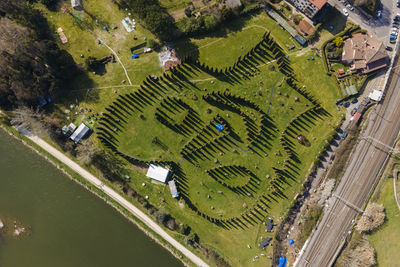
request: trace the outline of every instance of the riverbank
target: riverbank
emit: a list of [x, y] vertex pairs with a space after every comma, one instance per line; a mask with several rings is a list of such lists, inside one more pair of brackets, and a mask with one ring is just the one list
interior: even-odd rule
[[0, 125], [3, 130], [19, 140], [34, 151], [56, 166], [60, 170], [65, 173], [68, 177], [99, 197], [114, 208], [129, 220], [137, 225], [139, 229], [147, 234], [151, 238], [166, 249], [187, 266], [199, 265], [200, 266], [208, 266], [207, 264], [173, 238], [154, 222], [145, 214], [109, 187], [102, 184], [100, 180], [89, 173], [59, 151], [38, 137], [33, 136], [29, 136], [22, 134], [12, 127], [5, 125]]

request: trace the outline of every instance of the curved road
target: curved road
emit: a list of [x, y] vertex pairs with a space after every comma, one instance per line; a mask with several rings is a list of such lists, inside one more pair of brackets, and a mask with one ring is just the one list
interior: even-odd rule
[[110, 197], [117, 202], [151, 229], [159, 235], [171, 245], [198, 266], [205, 267], [210, 266], [177, 241], [172, 237], [148, 216], [112, 189], [101, 182], [101, 180], [91, 174], [61, 152], [40, 138], [23, 129], [17, 129], [35, 143], [80, 175], [89, 182], [97, 187]]
[[[400, 77], [397, 68], [393, 68], [396, 69], [391, 82], [388, 87], [386, 96], [382, 104], [379, 104], [370, 114], [367, 128], [363, 133], [363, 137], [356, 146], [338, 186], [330, 200], [325, 210], [322, 220], [312, 234], [302, 253], [296, 262], [296, 266], [302, 266], [323, 267], [332, 265], [347, 236], [353, 221], [359, 213], [360, 209], [379, 178], [381, 171], [389, 157], [390, 149], [394, 144], [398, 136], [400, 129]], [[398, 60], [396, 67], [400, 65]]]

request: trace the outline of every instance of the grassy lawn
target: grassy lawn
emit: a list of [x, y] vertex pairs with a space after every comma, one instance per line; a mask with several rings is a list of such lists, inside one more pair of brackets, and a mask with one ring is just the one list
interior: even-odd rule
[[190, 46], [187, 40], [178, 41], [176, 44], [178, 51], [181, 56], [192, 55], [198, 56], [200, 61], [210, 65], [222, 68], [232, 65], [240, 55], [241, 57], [252, 48], [260, 39], [266, 31], [270, 31], [271, 35], [284, 50], [288, 52], [287, 46], [295, 45], [295, 49], [290, 52], [300, 49], [299, 44], [285, 31], [276, 26], [276, 22], [263, 12], [251, 16], [247, 16], [239, 18], [226, 24], [226, 27], [221, 28], [214, 33], [209, 35], [190, 39]]
[[397, 206], [394, 196], [393, 185], [393, 179], [387, 179], [380, 193], [377, 203], [384, 205], [385, 209], [386, 216], [386, 220], [379, 230], [375, 232], [368, 236], [368, 239], [371, 244], [376, 250], [377, 260], [379, 266], [397, 266], [400, 260], [400, 256], [398, 253], [398, 242], [397, 242], [400, 237], [400, 213]]
[[164, 7], [169, 11], [174, 11], [180, 9], [186, 8], [192, 1], [186, 0], [160, 0], [160, 4]]
[[333, 8], [326, 15], [320, 28], [319, 37], [314, 41], [316, 41], [315, 46], [319, 48], [321, 48], [323, 43], [337, 34], [345, 29], [346, 26], [350, 25], [351, 22], [347, 20], [347, 18], [340, 12], [337, 9]]
[[[194, 55], [200, 62], [195, 64], [185, 64], [173, 74], [163, 75], [156, 53], [144, 54], [132, 61], [129, 57], [145, 45], [145, 38], [153, 38], [151, 34], [139, 25], [135, 31], [128, 34], [119, 21], [128, 15], [107, 0], [87, 0], [84, 5], [91, 15], [84, 14], [83, 19], [91, 30], [117, 52], [126, 68], [133, 85], [129, 86], [120, 63], [108, 63], [104, 76], [87, 72], [87, 77], [76, 77], [75, 86], [65, 97], [60, 97], [53, 110], [64, 118], [64, 122], [85, 120], [97, 131], [92, 138], [106, 136], [118, 151], [146, 162], [150, 159], [174, 166], [181, 199], [172, 199], [168, 186], [152, 183], [145, 175], [146, 169], [137, 164], [125, 164], [131, 179], [129, 183], [141, 196], [148, 196], [149, 203], [167, 212], [182, 223], [188, 224], [199, 237], [202, 244], [215, 249], [233, 266], [264, 266], [271, 263], [266, 256], [252, 262], [253, 257], [262, 253], [272, 256], [272, 247], [262, 251], [258, 246], [261, 237], [266, 237], [265, 227], [261, 222], [271, 215], [278, 224], [298, 193], [309, 170], [341, 117], [334, 104], [339, 97], [335, 84], [324, 72], [321, 59], [309, 49], [301, 49], [294, 40], [263, 12], [253, 16], [244, 17], [233, 21], [226, 27], [210, 35], [174, 42], [181, 56]], [[62, 26], [69, 41], [66, 45], [59, 43], [60, 47], [68, 51], [77, 63], [83, 65], [86, 57], [93, 56], [100, 58], [112, 53], [103, 45], [99, 44], [93, 35], [70, 15], [46, 10], [37, 4], [44, 12], [54, 30]], [[270, 36], [289, 56], [289, 65], [293, 70], [298, 86], [310, 93], [323, 109], [316, 108], [314, 103], [298, 90], [294, 90], [286, 81], [286, 76], [280, 71], [272, 48], [262, 49], [235, 69], [235, 75], [230, 76], [204, 69], [201, 63], [222, 70], [233, 65], [239, 56], [243, 56], [261, 41], [266, 31], [272, 32]], [[282, 143], [283, 132], [287, 132], [285, 142], [295, 154], [292, 159]], [[309, 146], [301, 145], [296, 139], [298, 133], [304, 135], [309, 142]], [[225, 123], [227, 128], [218, 133], [214, 125], [218, 123]], [[151, 73], [163, 78], [156, 81], [144, 80]], [[185, 237], [175, 232], [170, 233], [181, 242]], [[110, 32], [104, 31], [102, 25], [110, 25]], [[296, 48], [289, 52], [286, 46], [294, 44]], [[164, 6], [178, 2], [165, 0]], [[212, 223], [206, 216], [222, 223]]]

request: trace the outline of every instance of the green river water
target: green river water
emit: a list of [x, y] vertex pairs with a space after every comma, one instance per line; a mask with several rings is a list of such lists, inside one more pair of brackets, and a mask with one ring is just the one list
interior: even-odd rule
[[[30, 233], [23, 238], [17, 239], [5, 236], [0, 237], [0, 267], [75, 267], [82, 266], [86, 267], [153, 266], [183, 266], [180, 262], [149, 238], [134, 225], [127, 220], [112, 208], [83, 188], [69, 179], [49, 163], [0, 129], [0, 220], [16, 220], [24, 226], [30, 226]], [[13, 229], [14, 225], [6, 225]]]

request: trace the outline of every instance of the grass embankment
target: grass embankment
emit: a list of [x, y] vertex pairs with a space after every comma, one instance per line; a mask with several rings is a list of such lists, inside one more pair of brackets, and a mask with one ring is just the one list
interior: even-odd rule
[[347, 164], [354, 147], [357, 142], [360, 131], [358, 128], [354, 128], [349, 131], [348, 134], [347, 138], [345, 140], [341, 141], [339, 148], [336, 150], [335, 154], [341, 156], [337, 156], [334, 161], [331, 167], [327, 176], [328, 177], [336, 179], [337, 183], [341, 178], [344, 173]]
[[[270, 190], [270, 182], [265, 178], [267, 174], [274, 176], [273, 167], [283, 168], [287, 156], [279, 141], [280, 136], [292, 119], [314, 106], [303, 96], [289, 87], [283, 80], [284, 76], [278, 71], [276, 62], [270, 60], [258, 65], [254, 73], [232, 84], [199, 70], [191, 69], [185, 75], [192, 85], [185, 84], [179, 91], [168, 90], [168, 96], [182, 99], [197, 115], [202, 122], [192, 127], [204, 127], [217, 114], [227, 120], [241, 142], [240, 147], [230, 148], [223, 152], [215, 152], [210, 158], [199, 163], [200, 168], [184, 160], [181, 167], [187, 177], [187, 188], [184, 192], [199, 209], [216, 218], [228, 218], [238, 216], [260, 203], [257, 198], [237, 194], [218, 183], [206, 174], [205, 170], [223, 165], [243, 165], [261, 179], [252, 195], [257, 196]], [[293, 198], [300, 190], [311, 165], [325, 146], [325, 141], [341, 118], [334, 104], [339, 97], [333, 81], [324, 73], [321, 58], [309, 59], [314, 54], [308, 50], [297, 51], [299, 48], [294, 40], [264, 13], [253, 16], [236, 19], [227, 27], [211, 35], [176, 42], [178, 49], [182, 54], [189, 53], [198, 56], [200, 63], [223, 69], [233, 64], [237, 58], [248, 52], [262, 37], [265, 31], [270, 31], [274, 40], [288, 53], [287, 46], [295, 44], [296, 49], [291, 51], [290, 64], [300, 85], [318, 100], [327, 113], [322, 116], [307, 116], [299, 118], [296, 131], [305, 135], [310, 142], [310, 146], [300, 145], [292, 136], [293, 148], [300, 160], [295, 165], [295, 175], [282, 186], [283, 197], [268, 204], [268, 216], [273, 216], [277, 223], [290, 206]], [[131, 52], [139, 51], [145, 42], [143, 38], [152, 38], [150, 33], [138, 26], [137, 31], [127, 34], [119, 21], [127, 15], [107, 0], [88, 0], [84, 7], [91, 13], [93, 18], [85, 14], [83, 18], [98, 36], [105, 40], [120, 56], [134, 85], [130, 87], [109, 87], [124, 85], [125, 75], [120, 65], [109, 63], [106, 67], [106, 73], [102, 76], [89, 73], [90, 82], [82, 81], [77, 77], [76, 86], [68, 97], [59, 97], [54, 105], [56, 114], [64, 118], [64, 123], [79, 122], [88, 115], [99, 114], [122, 94], [136, 92], [143, 79], [150, 74], [162, 75], [156, 53], [142, 55], [136, 60], [130, 60]], [[250, 224], [242, 229], [224, 229], [199, 216], [182, 200], [178, 202], [171, 198], [168, 187], [156, 184], [150, 184], [144, 169], [128, 164], [126, 168], [131, 177], [130, 186], [143, 196], [149, 196], [149, 202], [156, 207], [169, 213], [180, 222], [187, 224], [199, 235], [201, 244], [214, 249], [234, 266], [253, 265], [260, 266], [270, 263], [266, 257], [252, 263], [251, 259], [262, 252], [271, 256], [272, 250], [263, 251], [258, 248], [260, 237], [265, 237], [263, 224]], [[154, 97], [155, 103], [146, 107], [141, 114], [145, 119], [140, 119], [138, 111], [126, 117], [127, 125], [124, 132], [118, 133], [118, 148], [134, 156], [146, 157], [181, 158], [181, 148], [190, 141], [194, 133], [187, 136], [178, 135], [154, 119], [156, 107], [161, 108], [160, 102], [166, 99], [162, 97]], [[213, 91], [223, 92], [227, 87], [232, 94], [248, 99], [260, 106], [265, 113], [270, 108], [270, 116], [276, 130], [271, 131], [265, 152], [246, 151], [246, 127], [242, 118], [235, 112], [205, 103], [201, 96]], [[83, 64], [85, 59], [79, 55], [101, 57], [111, 54], [104, 46], [98, 44], [92, 35], [69, 15], [46, 10], [46, 16], [55, 30], [61, 26], [69, 39], [68, 45], [58, 44], [70, 53], [78, 64]], [[112, 27], [118, 25], [119, 29], [107, 32], [96, 22], [95, 17]], [[232, 176], [229, 181], [234, 185], [242, 185], [248, 178], [240, 176]], [[180, 123], [185, 114], [174, 111], [168, 115]], [[249, 108], [250, 112], [241, 107], [254, 121], [259, 121], [258, 113]], [[183, 242], [184, 236], [176, 233], [170, 233], [178, 240]], [[85, 90], [89, 87], [106, 87], [103, 89]], [[89, 119], [92, 126], [98, 126], [95, 119]], [[218, 158], [218, 165], [213, 162], [213, 158]], [[269, 102], [274, 91], [271, 108]], [[119, 191], [118, 185], [109, 183]], [[156, 136], [160, 142], [152, 142]], [[244, 201], [249, 208], [243, 208]], [[246, 248], [249, 243], [252, 249]], [[77, 106], [69, 107], [77, 102]], [[63, 114], [67, 108], [69, 113]]]
[[400, 261], [400, 256], [398, 252], [398, 241], [400, 238], [400, 212], [397, 206], [396, 201], [394, 195], [394, 189], [393, 180], [387, 177], [386, 180], [382, 188], [381, 188], [379, 196], [377, 200], [377, 204], [383, 204], [385, 208], [385, 212], [386, 216], [385, 223], [375, 232], [370, 235], [368, 235], [368, 239], [372, 246], [375, 248], [377, 260], [379, 266], [397, 266]]

